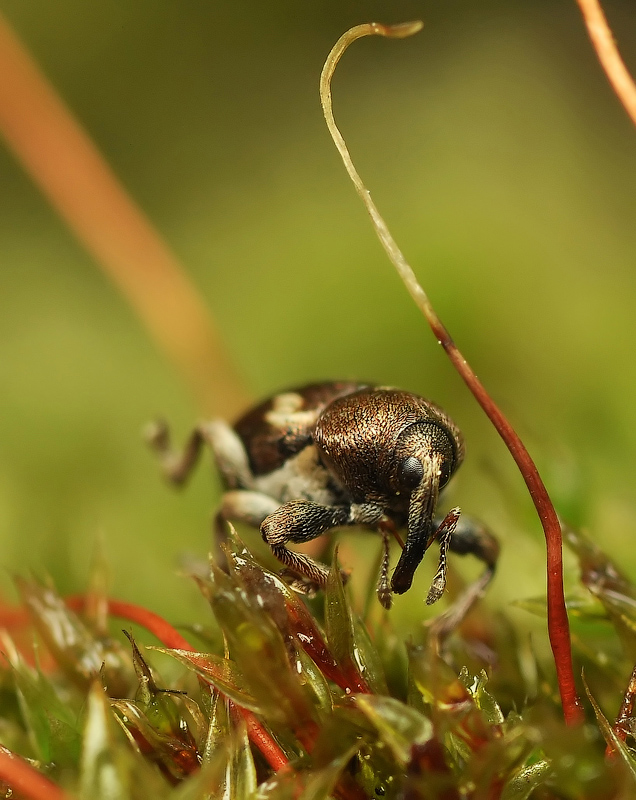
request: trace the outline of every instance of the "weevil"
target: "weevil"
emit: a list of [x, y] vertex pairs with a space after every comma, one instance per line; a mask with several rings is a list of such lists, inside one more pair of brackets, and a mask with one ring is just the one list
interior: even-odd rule
[[[390, 607], [392, 593], [402, 594], [410, 588], [416, 570], [433, 541], [438, 540], [440, 548], [439, 564], [426, 601], [432, 604], [444, 593], [448, 550], [475, 555], [487, 564], [487, 580], [493, 574], [498, 554], [498, 542], [482, 527], [459, 521], [460, 509], [454, 508], [442, 518], [436, 517], [437, 497], [464, 460], [463, 435], [447, 414], [433, 402], [405, 390], [346, 382], [311, 384], [275, 395], [248, 411], [233, 426], [218, 420], [198, 424], [181, 454], [172, 453], [167, 426], [156, 422], [148, 436], [151, 443], [161, 456], [165, 475], [176, 484], [183, 483], [194, 466], [203, 443], [210, 446], [226, 487], [216, 519], [217, 534], [222, 537], [226, 521], [241, 521], [260, 529], [261, 535], [283, 566], [291, 585], [299, 591], [312, 591], [327, 584], [328, 567], [307, 555], [290, 550], [287, 544], [308, 542], [333, 529], [348, 526], [361, 526], [380, 533], [384, 544], [377, 593], [382, 606]], [[389, 536], [404, 527], [408, 531], [402, 552], [389, 582]]]

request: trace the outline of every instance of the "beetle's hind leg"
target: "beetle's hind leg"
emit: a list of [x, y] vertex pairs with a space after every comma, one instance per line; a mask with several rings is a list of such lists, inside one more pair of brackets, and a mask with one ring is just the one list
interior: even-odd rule
[[199, 423], [191, 433], [182, 451], [177, 451], [172, 448], [169, 428], [165, 421], [159, 420], [149, 424], [145, 431], [145, 437], [151, 447], [158, 455], [164, 476], [171, 482], [177, 485], [183, 485], [197, 464], [203, 445], [209, 446], [226, 485], [231, 489], [241, 488], [248, 489], [253, 486], [253, 478], [244, 446], [238, 435], [227, 423], [221, 420], [216, 420]]

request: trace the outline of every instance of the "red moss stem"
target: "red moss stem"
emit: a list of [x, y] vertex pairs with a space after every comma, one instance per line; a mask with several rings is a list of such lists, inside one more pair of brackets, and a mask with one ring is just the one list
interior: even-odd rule
[[371, 35], [402, 38], [420, 30], [423, 24], [415, 22], [394, 26], [389, 26], [372, 23], [354, 27], [341, 36], [327, 58], [320, 80], [320, 95], [326, 123], [350, 178], [371, 219], [378, 238], [412, 298], [425, 317], [434, 334], [458, 372], [504, 441], [517, 465], [528, 488], [545, 533], [547, 554], [547, 598], [548, 632], [555, 663], [564, 716], [568, 725], [582, 722], [583, 714], [575, 686], [567, 612], [563, 590], [562, 549], [561, 527], [555, 510], [535, 465], [516, 432], [487, 392], [453, 341], [412, 269], [391, 234], [385, 222], [355, 167], [343, 137], [336, 124], [333, 113], [331, 95], [331, 79], [340, 58], [348, 46], [358, 38]]
[[562, 535], [561, 527], [556, 511], [534, 462], [514, 428], [494, 401], [457, 347], [436, 314], [434, 320], [428, 320], [434, 333], [455, 367], [503, 440], [517, 465], [527, 487], [543, 528], [546, 542], [547, 592], [547, 614], [549, 638], [553, 654], [564, 715], [567, 724], [578, 724], [584, 721], [584, 713], [576, 689], [572, 659], [569, 623], [563, 588]]
[[[109, 614], [126, 619], [139, 625], [152, 633], [167, 647], [173, 649], [180, 649], [195, 652], [195, 648], [171, 625], [160, 616], [140, 606], [116, 600], [108, 599]], [[246, 721], [249, 739], [260, 751], [272, 768], [277, 771], [288, 764], [288, 759], [279, 746], [251, 712], [234, 704], [238, 711]], [[85, 597], [77, 597], [69, 598], [69, 605], [78, 604], [85, 602]]]
[[70, 796], [65, 791], [43, 775], [22, 758], [0, 744], [0, 781], [4, 783], [26, 800], [70, 800]]
[[[109, 614], [128, 620], [148, 630], [168, 648], [185, 650], [195, 652], [195, 648], [167, 621], [155, 613], [141, 606], [109, 598], [107, 602]], [[250, 740], [258, 748], [272, 768], [277, 771], [288, 764], [288, 760], [283, 751], [250, 711], [237, 706], [237, 710], [246, 721]], [[1, 608], [0, 613], [0, 624], [5, 627], [15, 627], [27, 624], [31, 620], [25, 608]], [[83, 594], [67, 597], [65, 602], [73, 611], [82, 611], [88, 599]]]
[[286, 756], [280, 747], [264, 729], [253, 713], [246, 709], [242, 709], [235, 706], [245, 722], [247, 727], [248, 736], [250, 740], [260, 751], [266, 759], [270, 766], [276, 771], [288, 768], [289, 762]]

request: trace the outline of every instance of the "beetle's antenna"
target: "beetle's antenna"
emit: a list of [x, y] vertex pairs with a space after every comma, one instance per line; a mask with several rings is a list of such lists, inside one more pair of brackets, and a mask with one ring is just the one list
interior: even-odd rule
[[392, 38], [404, 38], [421, 30], [423, 22], [417, 21], [391, 26], [372, 23], [355, 26], [341, 36], [328, 56], [322, 71], [320, 81], [320, 94], [323, 111], [328, 128], [349, 175], [372, 220], [378, 238], [416, 304], [425, 316], [435, 336], [446, 352], [452, 363], [505, 442], [525, 481], [544, 529], [547, 551], [547, 604], [549, 636], [554, 658], [565, 719], [568, 724], [583, 722], [583, 714], [574, 681], [568, 619], [563, 589], [562, 542], [561, 527], [555, 509], [536, 467], [526, 448], [510, 423], [489, 395], [447, 331], [394, 239], [354, 166], [348, 149], [334, 119], [331, 98], [331, 80], [337, 64], [348, 46], [356, 40], [365, 36], [376, 35]]

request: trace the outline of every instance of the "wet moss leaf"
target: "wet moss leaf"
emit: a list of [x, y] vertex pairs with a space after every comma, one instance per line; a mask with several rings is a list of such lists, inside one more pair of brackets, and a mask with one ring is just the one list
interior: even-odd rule
[[486, 691], [485, 687], [488, 681], [488, 677], [484, 669], [478, 676], [470, 676], [467, 668], [463, 667], [460, 672], [459, 679], [472, 697], [476, 705], [484, 714], [489, 723], [495, 725], [501, 725], [504, 721], [504, 716], [498, 704], [492, 695]]
[[583, 677], [584, 687], [588, 698], [592, 706], [600, 729], [607, 744], [621, 761], [623, 765], [636, 792], [636, 760], [625, 744], [616, 734], [612, 726], [607, 719], [590, 691], [584, 676]]
[[81, 747], [81, 725], [77, 712], [68, 701], [64, 702], [58, 695], [52, 683], [41, 672], [32, 670], [21, 662], [14, 665], [14, 677], [18, 699], [24, 720], [35, 748], [38, 759], [45, 763], [55, 763], [56, 767], [78, 766]]
[[226, 780], [228, 765], [229, 748], [226, 741], [225, 746], [216, 751], [214, 757], [210, 760], [194, 775], [184, 781], [172, 790], [169, 796], [169, 800], [222, 800], [227, 797]]
[[195, 672], [215, 687], [224, 695], [228, 697], [239, 706], [250, 710], [258, 714], [263, 714], [264, 710], [257, 700], [249, 692], [245, 678], [233, 661], [208, 653], [199, 653], [187, 650], [172, 649], [153, 646], [149, 648], [166, 654], [174, 658]]
[[385, 695], [389, 694], [381, 658], [372, 640], [368, 630], [360, 618], [356, 614], [353, 619], [354, 645], [354, 653], [361, 674], [373, 693]]
[[229, 577], [214, 569], [214, 583], [210, 600], [215, 615], [226, 637], [231, 655], [239, 667], [251, 694], [256, 700], [267, 719], [273, 723], [284, 724], [293, 728], [304, 725], [313, 719], [313, 710], [304, 687], [292, 669], [289, 652], [281, 633], [271, 617], [261, 608], [256, 599], [251, 599], [241, 587], [232, 583]]
[[235, 728], [233, 740], [232, 755], [230, 762], [228, 782], [229, 796], [233, 800], [252, 800], [256, 791], [257, 785], [256, 771], [245, 724], [241, 721]]
[[416, 710], [393, 698], [373, 695], [356, 695], [356, 705], [366, 716], [376, 729], [380, 738], [390, 749], [397, 760], [404, 766], [410, 761], [412, 745], [422, 745], [429, 741], [433, 735], [433, 726], [429, 719]]
[[410, 690], [412, 705], [417, 705], [417, 698], [413, 696], [415, 689], [420, 695], [423, 703], [441, 709], [462, 708], [473, 704], [470, 694], [450, 666], [429, 647], [408, 648], [408, 655]]
[[519, 770], [509, 779], [504, 788], [501, 796], [501, 800], [528, 800], [533, 791], [544, 783], [546, 778], [550, 772], [550, 763], [545, 760], [540, 760]]
[[324, 713], [331, 713], [333, 706], [333, 700], [329, 686], [323, 674], [318, 667], [306, 652], [300, 646], [296, 653], [297, 664], [296, 668], [302, 682], [310, 692], [315, 705]]
[[327, 646], [322, 632], [302, 600], [278, 576], [259, 565], [243, 547], [239, 555], [229, 552], [228, 556], [237, 579], [246, 592], [267, 612], [281, 632], [287, 642], [298, 642], [319, 668], [324, 676], [344, 689], [348, 686], [346, 678], [339, 669], [337, 663]]
[[196, 750], [195, 742], [190, 732], [186, 721], [181, 711], [182, 705], [187, 705], [195, 721], [201, 728], [205, 724], [197, 704], [183, 693], [162, 689], [157, 686], [151, 670], [136, 644], [132, 635], [124, 631], [132, 647], [133, 664], [139, 683], [135, 698], [136, 704], [146, 717], [148, 722], [156, 732], [170, 738], [180, 741], [187, 750]]
[[218, 752], [229, 753], [227, 746], [231, 732], [227, 710], [227, 702], [221, 695], [216, 689], [212, 693], [210, 711], [209, 724], [202, 753], [202, 762], [204, 765], [215, 760]]
[[116, 734], [109, 702], [100, 683], [94, 682], [89, 691], [83, 735], [79, 787], [81, 800], [144, 800], [149, 797], [162, 800], [168, 796], [168, 785], [132, 751]]
[[338, 565], [336, 548], [325, 591], [325, 622], [328, 646], [344, 678], [344, 684], [347, 692], [370, 692], [369, 684], [362, 675], [360, 669], [360, 654], [355, 642], [353, 616], [345, 592], [340, 569]]
[[341, 573], [338, 564], [336, 548], [325, 591], [325, 621], [328, 644], [333, 656], [339, 664], [354, 662], [354, 643], [352, 614], [345, 593]]
[[98, 674], [113, 695], [125, 695], [130, 687], [129, 661], [124, 658], [120, 646], [108, 640], [99, 640], [76, 614], [68, 608], [61, 597], [50, 587], [40, 583], [17, 578], [16, 584], [24, 603], [27, 607], [39, 634], [59, 665], [64, 669], [70, 679], [83, 688], [87, 688]]
[[358, 749], [358, 744], [351, 747], [346, 751], [332, 760], [329, 764], [315, 771], [309, 775], [304, 789], [300, 795], [300, 800], [326, 800], [331, 796], [338, 781], [343, 771]]
[[103, 662], [101, 649], [97, 644], [93, 636], [78, 616], [67, 607], [60, 596], [51, 588], [35, 582], [17, 578], [16, 583], [23, 601], [30, 613], [36, 628], [47, 646], [59, 664], [66, 669], [70, 677], [84, 684], [91, 681], [98, 675]]
[[284, 770], [276, 773], [270, 778], [259, 785], [255, 798], [255, 800], [298, 800], [299, 794], [303, 788], [304, 781], [301, 773], [297, 771]]
[[155, 717], [151, 720], [135, 702], [130, 700], [117, 700], [112, 702], [112, 707], [117, 710], [124, 725], [133, 735], [134, 739], [142, 753], [151, 761], [157, 764], [174, 779], [181, 780], [198, 770], [200, 763], [199, 754], [187, 728], [179, 729], [176, 736], [157, 729], [154, 724]]

